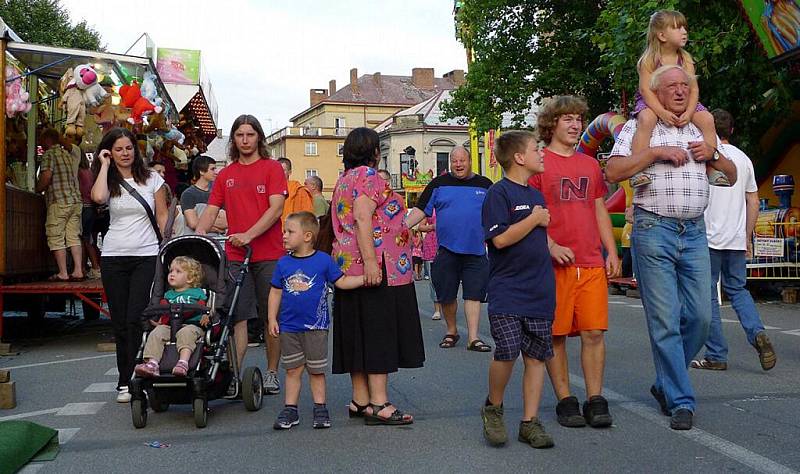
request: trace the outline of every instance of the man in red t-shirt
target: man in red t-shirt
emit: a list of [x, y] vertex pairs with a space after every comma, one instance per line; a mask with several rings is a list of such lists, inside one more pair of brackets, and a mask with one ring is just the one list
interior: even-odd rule
[[[564, 426], [575, 427], [585, 426], [587, 422], [594, 427], [610, 426], [612, 421], [607, 402], [601, 395], [605, 360], [604, 332], [608, 329], [608, 301], [607, 278], [617, 275], [620, 268], [611, 222], [604, 201], [607, 189], [602, 172], [596, 160], [575, 150], [582, 131], [582, 117], [588, 108], [582, 99], [571, 96], [558, 96], [545, 105], [538, 114], [537, 124], [541, 137], [547, 144], [543, 154], [545, 172], [532, 177], [529, 183], [543, 193], [551, 218], [547, 231], [556, 282], [556, 309], [552, 331], [553, 337], [554, 357], [547, 362], [547, 369], [556, 395], [559, 401], [556, 409], [558, 422]], [[570, 395], [568, 366], [566, 350], [566, 336], [577, 336], [581, 337], [581, 358], [587, 394], [582, 417], [577, 397]], [[603, 258], [603, 247], [608, 254]]]
[[[281, 165], [269, 158], [265, 145], [265, 135], [259, 121], [251, 115], [241, 115], [234, 122], [230, 133], [231, 141], [229, 152], [232, 163], [220, 171], [210, 194], [207, 208], [202, 214], [196, 229], [197, 234], [203, 235], [210, 229], [222, 207], [226, 210], [228, 225], [228, 237], [226, 248], [232, 275], [238, 274], [245, 256], [244, 245], [250, 245], [253, 251], [249, 269], [240, 292], [234, 317], [234, 335], [240, 368], [247, 348], [247, 320], [258, 318], [265, 324], [267, 316], [270, 283], [277, 260], [285, 254], [283, 246], [280, 220], [287, 192], [287, 184]], [[275, 394], [280, 392], [277, 374], [280, 351], [278, 338], [270, 336], [266, 330], [267, 326], [263, 324], [267, 363], [267, 371], [264, 378], [264, 393]], [[228, 396], [237, 396], [238, 387], [232, 384]]]

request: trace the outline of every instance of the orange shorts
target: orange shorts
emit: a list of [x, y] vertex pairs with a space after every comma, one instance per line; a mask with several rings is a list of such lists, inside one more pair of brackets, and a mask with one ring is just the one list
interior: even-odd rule
[[552, 329], [553, 336], [577, 336], [581, 330], [608, 330], [608, 289], [605, 268], [599, 267], [589, 268], [554, 266], [556, 289], [556, 301], [555, 316]]

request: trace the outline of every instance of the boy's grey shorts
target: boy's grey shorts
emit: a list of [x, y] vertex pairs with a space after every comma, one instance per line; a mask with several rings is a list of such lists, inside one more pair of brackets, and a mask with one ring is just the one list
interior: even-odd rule
[[280, 332], [279, 336], [281, 351], [281, 363], [285, 369], [293, 369], [304, 365], [309, 374], [324, 374], [328, 365], [328, 330], [312, 330], [307, 332], [294, 333]]

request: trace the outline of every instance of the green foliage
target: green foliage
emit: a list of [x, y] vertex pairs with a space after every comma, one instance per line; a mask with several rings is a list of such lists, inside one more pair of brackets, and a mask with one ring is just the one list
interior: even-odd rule
[[507, 111], [518, 113], [528, 96], [534, 93], [544, 97], [556, 94], [578, 94], [587, 98], [592, 116], [611, 110], [620, 110], [623, 98], [631, 108], [638, 85], [636, 62], [644, 49], [647, 24], [651, 14], [658, 9], [673, 9], [683, 12], [688, 19], [690, 41], [686, 49], [694, 56], [699, 81], [701, 102], [709, 108], [726, 108], [737, 118], [735, 141], [752, 156], [757, 157], [758, 140], [777, 118], [785, 116], [798, 88], [785, 71], [769, 62], [751, 31], [744, 15], [732, 0], [604, 0], [586, 1], [466, 0], [462, 13], [473, 42], [475, 61], [470, 67], [466, 85], [455, 92], [453, 100], [445, 107], [448, 114], [473, 117], [480, 130], [496, 127], [500, 113]]
[[59, 0], [0, 0], [0, 16], [24, 41], [34, 43], [53, 46], [91, 50], [102, 50], [100, 34], [82, 21], [72, 27], [68, 13], [61, 5]]

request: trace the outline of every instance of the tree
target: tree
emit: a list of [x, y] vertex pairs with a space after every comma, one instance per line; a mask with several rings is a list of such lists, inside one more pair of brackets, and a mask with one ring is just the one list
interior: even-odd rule
[[787, 74], [769, 62], [752, 35], [744, 15], [727, 0], [649, 0], [638, 2], [626, 0], [575, 0], [568, 2], [556, 0], [466, 0], [461, 10], [474, 50], [474, 62], [470, 67], [466, 84], [456, 91], [445, 109], [450, 116], [462, 115], [474, 118], [479, 130], [497, 127], [501, 112], [519, 113], [526, 98], [535, 92], [543, 97], [559, 94], [575, 94], [585, 96], [589, 104], [591, 117], [609, 110], [621, 111], [623, 102], [630, 108], [637, 88], [636, 62], [644, 48], [645, 34], [650, 14], [659, 9], [681, 10], [688, 18], [690, 43], [687, 48], [694, 57], [699, 78], [701, 102], [711, 108], [725, 108], [737, 117], [737, 142], [750, 154], [756, 153], [758, 140], [769, 126], [789, 108], [793, 95], [797, 97], [797, 84], [789, 81]]
[[62, 47], [92, 50], [102, 50], [100, 34], [86, 24], [85, 20], [72, 27], [68, 12], [62, 7], [59, 0], [0, 0], [0, 17], [26, 42]]
[[534, 2], [527, 0], [467, 0], [459, 12], [459, 18], [464, 26], [463, 37], [471, 42], [474, 52], [474, 62], [470, 65], [467, 83], [455, 91], [451, 101], [443, 106], [450, 117], [461, 115], [474, 118], [479, 132], [499, 127], [502, 112], [512, 112], [518, 124], [530, 106], [530, 97], [537, 93], [536, 103], [543, 97], [559, 94], [577, 94], [586, 97], [592, 110], [605, 111], [614, 98], [609, 79], [595, 72], [599, 50], [593, 45], [584, 28], [595, 23], [605, 1], [577, 0], [566, 2], [562, 0], [545, 0]]

